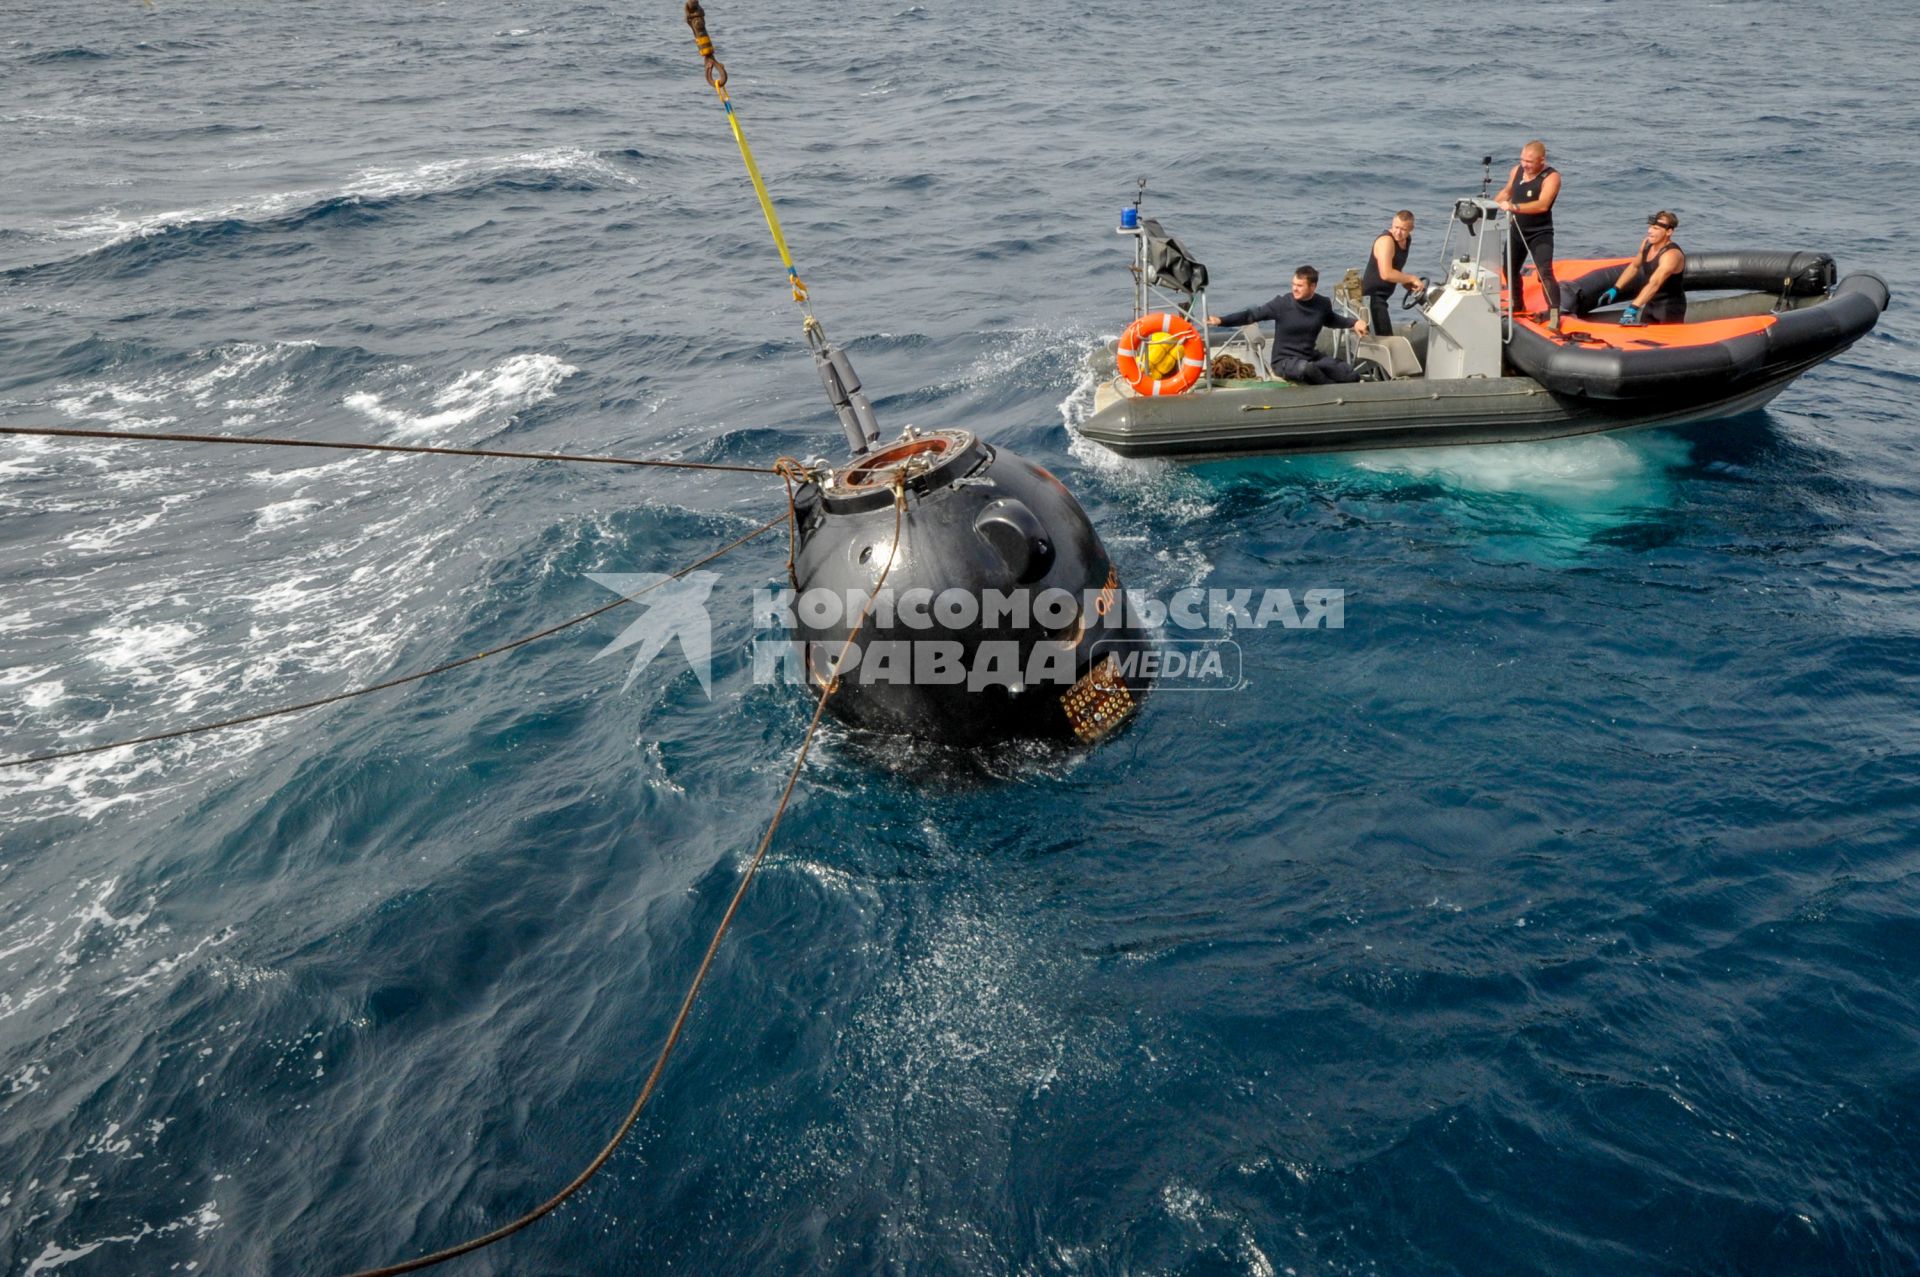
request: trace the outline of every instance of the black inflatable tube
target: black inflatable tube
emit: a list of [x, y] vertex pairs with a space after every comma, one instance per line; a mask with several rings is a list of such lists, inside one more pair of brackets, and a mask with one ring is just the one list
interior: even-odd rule
[[1845, 326], [1830, 302], [1818, 306], [1776, 314], [1774, 323], [1762, 334], [1767, 340], [1770, 360], [1783, 361], [1814, 357], [1824, 350], [1837, 347], [1845, 342]]
[[[1820, 296], [1834, 288], [1837, 266], [1830, 254], [1808, 251], [1734, 251], [1688, 252], [1684, 290], [1690, 294], [1723, 291], [1755, 291], [1799, 297]], [[1621, 267], [1611, 265], [1561, 283], [1562, 309], [1581, 316], [1591, 311], [1601, 294], [1618, 278]]]
[[[1517, 325], [1508, 344], [1508, 359], [1517, 369], [1555, 393], [1607, 400], [1629, 400], [1651, 395], [1681, 395], [1704, 398], [1735, 389], [1743, 383], [1831, 357], [1870, 331], [1890, 301], [1890, 292], [1881, 277], [1863, 271], [1843, 278], [1826, 300], [1774, 315], [1774, 322], [1761, 331], [1704, 346], [1633, 349], [1563, 344], [1530, 327]], [[1778, 288], [1793, 257], [1800, 258], [1800, 271], [1815, 269], [1806, 262], [1816, 256], [1831, 264], [1823, 254], [1716, 254], [1715, 273], [1697, 276], [1689, 264], [1688, 291], [1743, 287], [1726, 279], [1754, 279], [1770, 265], [1784, 268], [1772, 283]], [[1591, 272], [1565, 287], [1579, 294], [1604, 276], [1591, 295], [1597, 297], [1617, 276], [1617, 270]]]
[[1688, 252], [1686, 274], [1688, 291], [1763, 291], [1799, 297], [1818, 296], [1833, 289], [1837, 275], [1836, 261], [1828, 254], [1809, 251], [1748, 251]]
[[1798, 358], [1823, 357], [1849, 345], [1871, 330], [1890, 302], [1890, 291], [1883, 278], [1868, 272], [1859, 272], [1842, 279], [1828, 300], [1817, 305], [1778, 314], [1775, 322], [1764, 333], [1770, 345], [1769, 362], [1783, 362]]

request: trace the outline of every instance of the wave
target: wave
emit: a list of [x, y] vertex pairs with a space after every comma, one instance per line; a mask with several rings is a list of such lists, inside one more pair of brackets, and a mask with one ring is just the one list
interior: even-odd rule
[[197, 1239], [204, 1239], [223, 1224], [216, 1200], [211, 1200], [186, 1214], [162, 1225], [144, 1223], [131, 1233], [108, 1235], [67, 1248], [49, 1240], [25, 1270], [24, 1277], [35, 1277], [39, 1274], [53, 1272], [71, 1263], [85, 1258], [104, 1246], [134, 1246], [150, 1238], [164, 1237], [190, 1229]]
[[[410, 376], [412, 368], [376, 358], [358, 347], [297, 342], [229, 342], [173, 358], [151, 375], [125, 376], [125, 359], [87, 360], [96, 367], [75, 369], [76, 380], [58, 386], [47, 399], [20, 407], [49, 410], [78, 425], [149, 431], [181, 426], [253, 434], [286, 419], [316, 397], [327, 398], [401, 434], [427, 434], [491, 417], [495, 429], [508, 425], [514, 415], [554, 397], [560, 384], [580, 370], [552, 354], [512, 354], [486, 367], [462, 372], [436, 390]], [[53, 462], [41, 443], [30, 439], [12, 442], [0, 474], [21, 479], [44, 473]], [[115, 527], [84, 529], [73, 543], [89, 549], [88, 538], [124, 539]], [[291, 508], [265, 521], [298, 520], [300, 509]]]
[[[288, 425], [316, 402], [338, 405], [325, 415], [344, 422], [371, 420], [384, 430], [347, 429], [348, 434], [420, 438], [459, 433], [467, 443], [512, 427], [526, 411], [557, 396], [558, 387], [579, 369], [550, 353], [517, 353], [465, 371], [455, 368], [431, 373], [371, 356], [361, 348], [301, 342], [234, 342], [176, 356], [155, 372], [133, 372], [118, 362], [84, 373], [22, 409], [82, 426], [141, 431], [184, 429], [241, 435], [288, 433]], [[61, 554], [71, 561], [107, 562], [154, 543], [178, 516], [177, 473], [164, 463], [168, 455], [137, 444], [102, 444], [87, 455], [107, 467], [99, 482], [108, 492], [87, 507], [94, 516], [61, 537]], [[0, 476], [17, 483], [46, 480], [60, 469], [62, 453], [25, 438], [0, 451]], [[305, 491], [288, 491], [248, 516], [253, 533], [304, 523], [325, 507]], [[312, 477], [316, 466], [287, 470], [276, 463], [251, 477], [271, 487], [293, 475]], [[142, 505], [136, 513], [117, 508], [136, 493]], [[359, 458], [336, 463], [350, 469]]]
[[[114, 738], [135, 721], [183, 724], [215, 718], [228, 706], [283, 703], [295, 689], [368, 683], [463, 605], [451, 599], [422, 599], [424, 565], [464, 541], [485, 510], [470, 500], [480, 479], [464, 468], [409, 466], [410, 459], [277, 454], [104, 442], [76, 452], [22, 440], [0, 446], [11, 490], [31, 489], [33, 510], [55, 517], [33, 590], [0, 607], [0, 631], [20, 657], [0, 678], [0, 734], [26, 750]], [[165, 421], [232, 433], [319, 433], [308, 422], [347, 425], [356, 415], [342, 397], [361, 396], [356, 410], [400, 431], [453, 427], [482, 434], [510, 427], [521, 409], [549, 398], [573, 369], [551, 355], [517, 354], [470, 371], [417, 372], [353, 348], [291, 343], [230, 343], [193, 352], [155, 370], [108, 367], [29, 406], [79, 423], [153, 429]], [[68, 816], [89, 821], [116, 809], [147, 809], [188, 791], [215, 758], [231, 765], [307, 726], [289, 718], [183, 739], [157, 751], [111, 751], [0, 774], [0, 805], [23, 817]], [[186, 548], [219, 544], [221, 553], [203, 559]], [[406, 484], [407, 500], [393, 495], [397, 477]]]
[[90, 242], [78, 256], [17, 267], [0, 274], [0, 278], [21, 278], [54, 268], [112, 256], [153, 241], [195, 241], [263, 229], [292, 230], [348, 213], [358, 215], [419, 201], [449, 197], [475, 197], [491, 191], [594, 190], [638, 185], [630, 166], [647, 157], [629, 148], [604, 154], [577, 147], [560, 147], [508, 155], [427, 162], [410, 168], [365, 170], [336, 190], [307, 188], [257, 195], [228, 204], [134, 215], [106, 208], [87, 218], [35, 228], [9, 228], [11, 232], [50, 242], [75, 241]]
[[29, 65], [46, 65], [63, 63], [105, 60], [111, 58], [111, 54], [85, 46], [72, 46], [65, 48], [45, 51], [27, 56], [22, 60]]
[[512, 356], [488, 369], [465, 372], [432, 399], [429, 413], [414, 414], [388, 407], [379, 395], [363, 391], [350, 394], [343, 399], [346, 406], [404, 435], [422, 435], [465, 424], [489, 413], [504, 412], [508, 417], [554, 396], [559, 383], [580, 370], [550, 354], [523, 354]]
[[[129, 429], [158, 429], [185, 421], [197, 428], [241, 429], [282, 414], [314, 388], [347, 384], [376, 364], [370, 355], [356, 347], [323, 346], [309, 341], [261, 343], [244, 341], [221, 344], [178, 357], [90, 342], [77, 348], [67, 375], [75, 380], [59, 386], [44, 406], [79, 424]], [[126, 375], [130, 368], [157, 361], [163, 367], [149, 375]]]

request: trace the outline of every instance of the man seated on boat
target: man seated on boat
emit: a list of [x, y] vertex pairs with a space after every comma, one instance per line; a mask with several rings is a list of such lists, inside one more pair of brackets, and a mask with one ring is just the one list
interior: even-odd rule
[[1211, 326], [1235, 327], [1264, 320], [1274, 321], [1274, 338], [1270, 362], [1275, 374], [1287, 380], [1310, 385], [1358, 382], [1359, 376], [1348, 362], [1332, 355], [1320, 356], [1315, 343], [1322, 328], [1351, 329], [1364, 338], [1369, 332], [1367, 321], [1336, 314], [1329, 299], [1316, 295], [1318, 272], [1311, 264], [1298, 267], [1292, 279], [1291, 295], [1278, 295], [1263, 305], [1221, 316], [1206, 316]]
[[1373, 243], [1363, 277], [1361, 291], [1367, 307], [1372, 332], [1381, 337], [1391, 336], [1393, 332], [1389, 306], [1395, 285], [1404, 285], [1410, 294], [1417, 295], [1425, 291], [1428, 281], [1403, 271], [1408, 256], [1415, 218], [1411, 211], [1403, 209], [1396, 213], [1388, 230], [1377, 236]]
[[1648, 219], [1648, 230], [1634, 260], [1630, 261], [1614, 284], [1601, 295], [1595, 306], [1606, 306], [1627, 295], [1630, 287], [1638, 280], [1641, 285], [1623, 311], [1620, 323], [1626, 326], [1685, 322], [1686, 300], [1684, 289], [1685, 254], [1671, 238], [1677, 226], [1677, 215], [1663, 209]]

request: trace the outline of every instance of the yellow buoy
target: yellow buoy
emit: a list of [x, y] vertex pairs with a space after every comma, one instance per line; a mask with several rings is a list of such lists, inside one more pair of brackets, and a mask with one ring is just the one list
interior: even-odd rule
[[1182, 340], [1169, 332], [1153, 333], [1147, 342], [1146, 359], [1147, 366], [1153, 377], [1159, 378], [1169, 377], [1179, 369], [1181, 357]]

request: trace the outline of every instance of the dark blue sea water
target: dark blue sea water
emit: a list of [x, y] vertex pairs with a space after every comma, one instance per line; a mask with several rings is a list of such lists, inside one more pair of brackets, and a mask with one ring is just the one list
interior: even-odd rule
[[[1084, 502], [1132, 588], [1344, 588], [1345, 629], [1245, 631], [1244, 692], [1157, 696], [1121, 738], [1076, 757], [1009, 749], [964, 762], [825, 736], [657, 1099], [603, 1176], [552, 1219], [453, 1270], [476, 1273], [1379, 1274], [1890, 1274], [1920, 1271], [1920, 356], [1914, 241], [1917, 23], [1906, 3], [1491, 7], [712, 3], [712, 31], [822, 320], [848, 346], [888, 425], [966, 426], [1057, 471]], [[190, 740], [0, 774], [0, 1273], [327, 1273], [407, 1257], [507, 1220], [560, 1185], [600, 1147], [631, 1100], [782, 785], [811, 707], [750, 677], [751, 593], [785, 570], [775, 536], [716, 564], [714, 695], [668, 659], [624, 689], [617, 616], [403, 690]], [[0, 422], [767, 460], [840, 451], [767, 235], [675, 3], [230, 4], [9, 5], [0, 48]], [[468, 654], [602, 604], [589, 572], [668, 572], [784, 508], [762, 479], [503, 462], [11, 439], [0, 442], [0, 744], [5, 755], [135, 735], [331, 693]], [[1542, 445], [1191, 465], [1121, 463], [1080, 440], [1086, 356], [1130, 318], [1118, 209], [1134, 190], [1211, 266], [1223, 307], [1267, 298], [1300, 261], [1352, 265], [1395, 207], [1417, 210], [1416, 264], [1432, 266], [1445, 207], [1535, 135], [1562, 171], [1561, 255], [1630, 252], [1653, 208], [1678, 210], [1683, 246], [1817, 248], [1888, 278], [1896, 303], [1873, 334], [1754, 416], [1704, 427]]]

